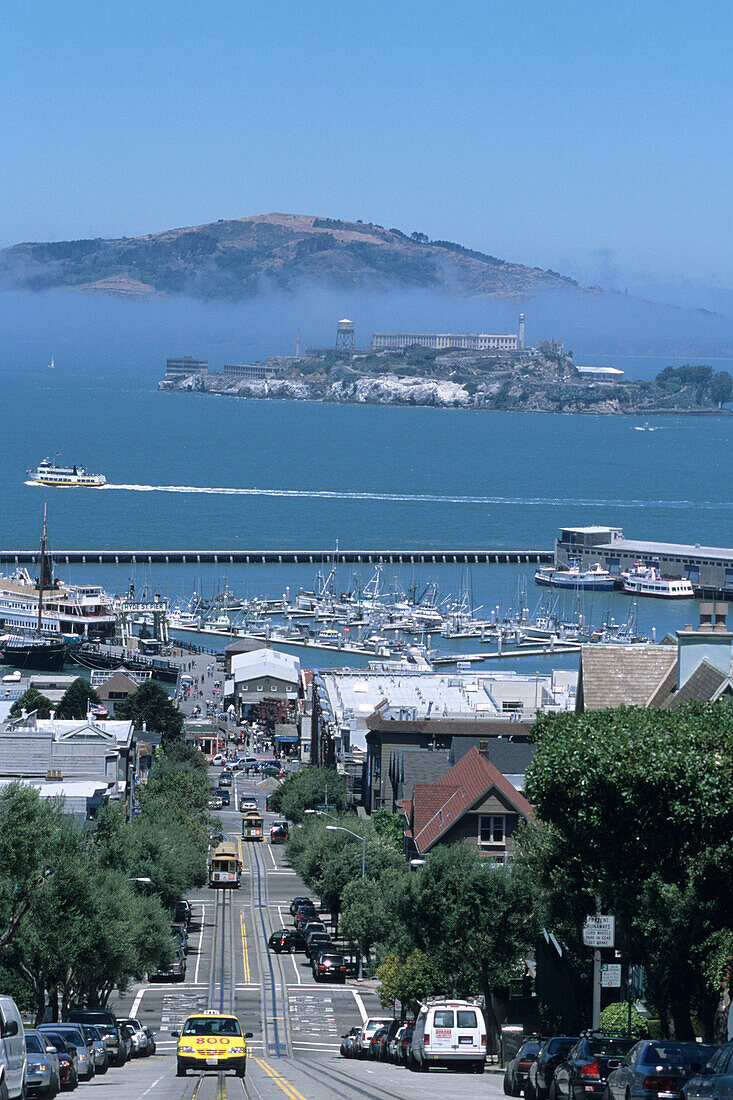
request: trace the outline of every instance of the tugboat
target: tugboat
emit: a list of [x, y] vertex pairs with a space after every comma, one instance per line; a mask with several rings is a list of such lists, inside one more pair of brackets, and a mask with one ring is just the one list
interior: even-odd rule
[[48, 486], [71, 487], [103, 487], [106, 483], [106, 477], [101, 474], [89, 474], [85, 467], [80, 465], [66, 466], [57, 466], [46, 457], [36, 469], [27, 471], [31, 482]]

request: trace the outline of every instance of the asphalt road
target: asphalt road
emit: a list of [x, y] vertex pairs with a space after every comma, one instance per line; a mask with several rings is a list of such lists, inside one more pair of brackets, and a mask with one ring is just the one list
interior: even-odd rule
[[[271, 931], [291, 924], [289, 906], [292, 896], [309, 893], [299, 878], [285, 865], [283, 847], [242, 841], [244, 872], [239, 891], [205, 891], [189, 896], [194, 912], [185, 982], [141, 984], [110, 1000], [110, 1007], [121, 1015], [136, 1015], [156, 1032], [157, 1055], [135, 1061], [79, 1087], [97, 1100], [272, 1100], [401, 1100], [405, 1098], [459, 1097], [463, 1100], [503, 1097], [501, 1076], [488, 1073], [483, 1077], [435, 1069], [427, 1076], [386, 1064], [342, 1059], [339, 1054], [340, 1036], [368, 1015], [384, 1013], [374, 992], [351, 981], [346, 986], [315, 983], [304, 955], [273, 955], [266, 946]], [[244, 1031], [251, 1031], [246, 1081], [218, 1072], [176, 1078], [175, 1040], [171, 1035], [190, 1013], [208, 1008], [236, 1012]], [[257, 781], [237, 775], [235, 806], [243, 792], [254, 794], [263, 810], [266, 792]], [[226, 834], [239, 839], [242, 818], [235, 809], [220, 812]], [[265, 814], [266, 834], [273, 816]]]

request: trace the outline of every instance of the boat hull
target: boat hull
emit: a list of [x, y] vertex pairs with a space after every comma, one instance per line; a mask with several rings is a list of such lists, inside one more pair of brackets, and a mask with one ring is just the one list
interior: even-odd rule
[[695, 599], [694, 590], [684, 592], [676, 591], [648, 590], [643, 585], [635, 586], [624, 582], [622, 587], [624, 592], [631, 595], [639, 597], [674, 600], [688, 600]]
[[19, 644], [15, 645], [0, 644], [0, 663], [21, 669], [28, 669], [40, 671], [60, 671], [63, 667], [67, 651], [67, 645], [62, 642], [54, 642], [46, 645]]

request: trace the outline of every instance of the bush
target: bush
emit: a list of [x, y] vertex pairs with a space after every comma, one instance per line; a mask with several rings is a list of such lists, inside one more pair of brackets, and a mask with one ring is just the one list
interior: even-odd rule
[[[619, 1035], [626, 1036], [628, 1033], [629, 1007], [628, 1003], [620, 1002], [608, 1006], [601, 1012], [601, 1031], [607, 1035]], [[649, 1032], [648, 1021], [631, 1005], [631, 1034], [633, 1038], [638, 1039], [649, 1038]]]

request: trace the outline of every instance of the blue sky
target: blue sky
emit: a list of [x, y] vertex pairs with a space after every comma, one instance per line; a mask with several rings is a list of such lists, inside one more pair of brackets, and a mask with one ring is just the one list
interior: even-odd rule
[[0, 55], [0, 246], [23, 240], [129, 235], [273, 210], [356, 218], [462, 242], [509, 259], [549, 267], [609, 286], [686, 279], [733, 288], [730, 194], [733, 163], [731, 73], [733, 5], [715, 0], [547, 0], [396, 0], [354, 4], [317, 0], [259, 2], [140, 0], [50, 3], [31, 0], [4, 10]]

